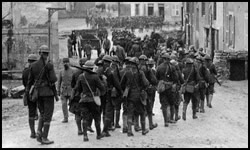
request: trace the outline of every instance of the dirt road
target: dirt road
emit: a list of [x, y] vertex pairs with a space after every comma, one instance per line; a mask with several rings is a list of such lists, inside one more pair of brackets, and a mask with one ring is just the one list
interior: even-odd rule
[[[152, 130], [145, 136], [141, 135], [141, 133], [134, 132], [135, 136], [133, 137], [129, 137], [125, 134], [121, 133], [121, 129], [117, 129], [111, 133], [111, 137], [107, 137], [100, 140], [96, 140], [96, 134], [89, 134], [90, 142], [83, 142], [83, 137], [77, 135], [77, 130], [73, 115], [71, 114], [69, 118], [69, 122], [65, 124], [61, 123], [63, 117], [60, 102], [56, 102], [53, 118], [49, 135], [49, 139], [56, 141], [51, 145], [41, 145], [35, 140], [29, 137], [30, 133], [28, 125], [27, 108], [22, 105], [22, 100], [4, 99], [2, 102], [2, 147], [5, 148], [9, 147], [14, 148], [38, 148], [42, 147], [53, 148], [97, 148], [101, 147], [106, 148], [112, 148], [119, 147], [123, 148], [128, 147], [150, 147], [148, 148], [172, 147], [176, 148], [181, 147], [197, 147], [206, 148], [221, 147], [226, 148], [239, 147], [248, 147], [248, 80], [243, 81], [225, 81], [220, 88], [217, 84], [213, 102], [213, 108], [206, 107], [206, 113], [202, 114], [198, 113], [198, 119], [193, 121], [192, 116], [191, 103], [189, 104], [187, 112], [187, 121], [180, 120], [175, 124], [171, 124], [168, 128], [164, 127], [162, 114], [161, 113], [158, 95], [156, 95], [156, 100], [154, 110], [155, 114], [154, 121], [158, 123], [158, 127], [156, 129]], [[182, 113], [182, 103], [179, 112]], [[94, 124], [92, 126], [94, 129]]]

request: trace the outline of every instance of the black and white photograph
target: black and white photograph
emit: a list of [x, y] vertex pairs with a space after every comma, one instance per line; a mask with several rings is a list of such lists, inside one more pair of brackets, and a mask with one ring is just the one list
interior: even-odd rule
[[2, 2], [2, 148], [248, 148], [248, 2], [34, 2]]

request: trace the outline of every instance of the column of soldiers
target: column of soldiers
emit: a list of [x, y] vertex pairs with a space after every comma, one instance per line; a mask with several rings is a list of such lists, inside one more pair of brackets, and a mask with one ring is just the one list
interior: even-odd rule
[[[64, 68], [57, 78], [52, 64], [46, 61], [48, 56], [49, 50], [45, 45], [40, 48], [41, 58], [30, 65], [25, 93], [28, 95], [31, 88], [35, 81], [39, 79], [39, 74], [43, 66], [47, 64], [47, 74], [42, 74], [39, 84], [39, 97], [37, 101], [40, 115], [37, 132], [35, 134], [33, 120], [34, 112], [30, 110], [30, 120], [31, 138], [36, 137], [38, 142], [45, 144], [50, 144], [54, 142], [47, 139], [54, 106], [54, 97], [56, 94], [51, 89], [49, 81], [53, 84], [59, 79], [57, 90], [57, 94], [61, 96], [62, 106], [64, 117], [63, 123], [68, 122], [68, 111], [66, 106], [69, 100], [69, 105], [76, 102], [77, 106], [74, 109], [75, 118], [78, 131], [77, 135], [83, 135], [83, 141], [89, 141], [87, 131], [94, 132], [91, 126], [93, 119], [95, 124], [97, 139], [111, 136], [110, 132], [122, 127], [122, 132], [127, 134], [127, 136], [134, 136], [132, 129], [133, 124], [135, 132], [142, 131], [142, 135], [146, 135], [149, 131], [146, 126], [146, 118], [148, 118], [149, 128], [151, 131], [159, 125], [153, 121], [153, 110], [156, 92], [158, 90], [162, 113], [164, 126], [168, 127], [170, 123], [175, 123], [181, 118], [179, 115], [179, 104], [183, 101], [182, 119], [186, 120], [186, 112], [190, 99], [192, 103], [192, 118], [197, 119], [197, 112], [205, 113], [204, 105], [205, 97], [207, 100], [207, 107], [212, 108], [211, 104], [213, 96], [217, 73], [210, 57], [202, 52], [202, 48], [197, 52], [192, 45], [188, 51], [184, 51], [181, 47], [175, 50], [168, 49], [164, 50], [159, 53], [157, 62], [154, 61], [154, 57], [149, 57], [142, 51], [136, 49], [140, 47], [136, 41], [131, 47], [132, 54], [127, 52], [122, 58], [116, 51], [112, 56], [103, 54], [95, 62], [84, 58], [80, 59], [79, 64], [77, 71], [72, 71], [67, 57], [63, 59]], [[100, 96], [101, 100], [101, 106], [97, 105], [93, 99], [93, 95]], [[165, 89], [159, 92], [159, 85], [163, 83]], [[120, 118], [122, 114], [122, 126], [119, 124]], [[144, 51], [152, 47], [145, 46]], [[101, 119], [103, 122], [103, 128], [101, 131]], [[28, 108], [33, 110], [32, 105]], [[187, 86], [192, 87], [187, 90]]]

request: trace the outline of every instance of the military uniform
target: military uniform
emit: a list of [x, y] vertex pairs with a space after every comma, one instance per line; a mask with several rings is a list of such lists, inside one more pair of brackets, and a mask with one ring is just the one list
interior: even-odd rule
[[162, 80], [169, 84], [169, 88], [164, 91], [160, 93], [159, 92], [161, 106], [162, 112], [163, 114], [165, 127], [169, 126], [168, 125], [168, 122], [170, 118], [170, 106], [173, 105], [174, 105], [174, 99], [173, 94], [171, 89], [173, 84], [175, 84], [178, 82], [177, 79], [177, 73], [174, 66], [171, 65], [169, 61], [170, 61], [170, 57], [167, 53], [162, 55], [163, 59], [167, 59], [168, 61], [163, 62], [162, 64], [157, 67], [156, 72], [156, 76], [158, 81]]
[[87, 59], [90, 60], [91, 58], [91, 53], [92, 47], [88, 42], [84, 47], [84, 51], [87, 56]]
[[[126, 72], [124, 77], [121, 81], [121, 85], [124, 90], [125, 90], [127, 86], [129, 89], [129, 91], [126, 99], [127, 99], [128, 120], [128, 133], [127, 131], [128, 136], [133, 136], [132, 129], [132, 118], [134, 114], [134, 113], [138, 113], [141, 119], [140, 122], [141, 122], [142, 130], [142, 134], [145, 135], [149, 132], [148, 131], [146, 128], [145, 121], [145, 107], [142, 103], [140, 97], [141, 90], [145, 90], [149, 85], [149, 83], [144, 74], [143, 71], [139, 71], [138, 73], [138, 70], [134, 68], [131, 68], [133, 69]], [[136, 60], [138, 58], [134, 57], [129, 60], [133, 65], [137, 65]]]
[[[31, 131], [31, 136], [29, 137], [34, 138], [36, 138], [35, 127], [35, 119], [37, 111], [37, 102], [34, 102], [30, 101], [30, 99], [28, 95], [26, 95], [27, 99], [28, 111], [29, 122], [29, 126]], [[37, 60], [37, 59], [36, 55], [32, 54], [31, 53], [28, 57], [28, 61], [29, 61], [27, 65], [25, 67], [22, 74], [22, 82], [25, 88], [27, 87], [29, 73], [30, 71], [30, 64]]]
[[139, 57], [142, 53], [139, 43], [139, 42], [137, 39], [134, 44], [132, 46], [130, 56], [139, 58]]
[[[190, 85], [194, 87], [198, 87], [197, 86], [200, 80], [200, 77], [198, 71], [193, 64], [193, 60], [189, 58], [188, 58], [186, 63], [187, 63], [185, 68], [183, 69], [184, 79], [186, 81], [188, 77], [187, 85]], [[183, 111], [183, 120], [186, 120], [186, 112], [188, 104], [191, 98], [192, 102], [193, 118], [194, 119], [196, 119], [197, 118], [196, 113], [197, 102], [197, 98], [195, 94], [195, 92], [190, 93], [186, 91], [184, 94], [184, 98]], [[187, 65], [189, 64], [190, 66]]]
[[[38, 89], [38, 100], [37, 102], [40, 113], [39, 124], [38, 122], [37, 140], [42, 143], [49, 144], [53, 143], [53, 141], [49, 141], [47, 138], [50, 126], [50, 123], [53, 115], [54, 105], [54, 98], [55, 94], [53, 90], [51, 89], [50, 84], [54, 85], [57, 80], [53, 65], [49, 62], [48, 61], [44, 70], [45, 71], [46, 71], [40, 78], [40, 82], [38, 82], [37, 91]], [[45, 65], [45, 63], [42, 57], [42, 55], [39, 60], [31, 64], [28, 80], [28, 84], [26, 89], [26, 93], [28, 93], [31, 87], [34, 83], [39, 77], [39, 75]], [[49, 51], [47, 46], [41, 46], [40, 51], [40, 52], [44, 52], [48, 53]], [[43, 131], [42, 133], [42, 129], [44, 129]]]
[[86, 70], [83, 75], [82, 73], [79, 77], [77, 81], [77, 83], [74, 89], [80, 93], [81, 93], [80, 108], [81, 116], [83, 119], [83, 127], [84, 141], [88, 141], [87, 131], [89, 116], [92, 115], [95, 121], [95, 125], [97, 133], [97, 139], [98, 139], [102, 138], [100, 125], [101, 117], [100, 110], [100, 106], [96, 105], [93, 98], [92, 94], [87, 84], [88, 81], [88, 83], [93, 93], [96, 93], [97, 89], [99, 89], [101, 94], [102, 93], [106, 90], [105, 89], [104, 85], [97, 74], [91, 71], [92, 68], [93, 70], [94, 64], [93, 62], [87, 61], [84, 66], [86, 69]]

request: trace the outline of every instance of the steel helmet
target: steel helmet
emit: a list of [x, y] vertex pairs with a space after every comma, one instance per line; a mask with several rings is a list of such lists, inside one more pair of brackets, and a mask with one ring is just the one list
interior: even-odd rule
[[139, 61], [137, 57], [133, 57], [128, 61], [134, 64], [139, 64]]
[[174, 60], [177, 59], [177, 58], [175, 54], [171, 54], [170, 57], [170, 59]]
[[115, 55], [112, 57], [113, 61], [114, 61], [119, 63], [120, 61], [118, 57], [118, 56]]
[[49, 53], [50, 52], [48, 46], [46, 45], [42, 45], [41, 47], [40, 45], [39, 52], [45, 52]]
[[89, 60], [87, 61], [86, 62], [83, 66], [83, 68], [88, 69], [93, 69], [95, 66], [94, 61]]
[[187, 64], [193, 64], [193, 60], [190, 58], [189, 57], [186, 61]]
[[81, 65], [85, 64], [88, 59], [86, 58], [88, 57], [84, 57], [79, 60], [79, 64], [83, 64]]
[[37, 60], [37, 56], [35, 54], [31, 54], [28, 56], [28, 60]]
[[164, 53], [162, 56], [162, 58], [170, 59], [170, 55], [168, 53]]
[[139, 60], [148, 60], [147, 56], [145, 55], [141, 55], [139, 58]]
[[101, 59], [105, 61], [112, 62], [113, 61], [112, 57], [108, 55], [106, 55]]
[[209, 55], [205, 55], [204, 59], [207, 60], [211, 60], [211, 57]]
[[154, 60], [151, 58], [150, 58], [147, 63], [147, 64], [151, 65], [149, 64], [154, 65], [155, 64]]

